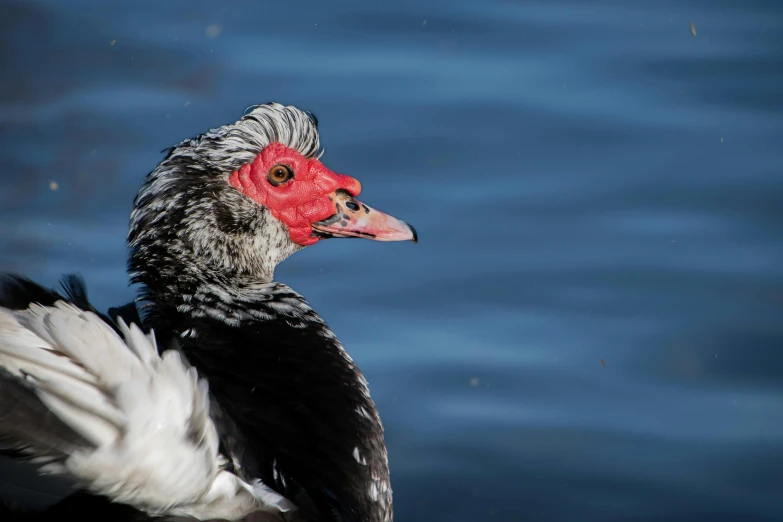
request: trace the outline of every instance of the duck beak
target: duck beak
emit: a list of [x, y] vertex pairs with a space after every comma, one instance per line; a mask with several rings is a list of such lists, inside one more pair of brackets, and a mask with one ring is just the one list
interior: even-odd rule
[[376, 210], [359, 201], [344, 190], [339, 190], [329, 196], [335, 207], [335, 214], [328, 218], [312, 224], [313, 235], [320, 238], [362, 238], [380, 241], [418, 241], [417, 234], [414, 228], [406, 223], [382, 212]]

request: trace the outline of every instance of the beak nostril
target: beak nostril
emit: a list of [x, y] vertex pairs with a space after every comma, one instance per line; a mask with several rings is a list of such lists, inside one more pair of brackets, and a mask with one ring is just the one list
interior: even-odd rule
[[356, 202], [352, 200], [349, 200], [345, 202], [346, 207], [352, 211], [354, 212], [358, 211], [360, 207], [359, 206]]

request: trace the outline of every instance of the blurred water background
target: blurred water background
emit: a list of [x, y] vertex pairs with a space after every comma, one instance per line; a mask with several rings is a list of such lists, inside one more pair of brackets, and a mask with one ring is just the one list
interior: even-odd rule
[[[329, 240], [293, 257], [279, 268], [276, 277], [303, 293], [337, 333], [367, 376], [386, 425], [398, 521], [762, 521], [783, 519], [783, 5], [779, 0], [415, 1], [215, 1], [2, 0], [0, 21], [0, 270], [21, 272], [53, 287], [64, 272], [81, 272], [97, 305], [106, 308], [134, 298], [125, 273], [127, 217], [141, 180], [160, 160], [163, 147], [238, 118], [247, 106], [273, 100], [311, 110], [319, 117], [325, 164], [362, 180], [364, 202], [415, 224], [422, 238], [418, 245]], [[2, 479], [2, 490], [20, 489], [9, 471]]]

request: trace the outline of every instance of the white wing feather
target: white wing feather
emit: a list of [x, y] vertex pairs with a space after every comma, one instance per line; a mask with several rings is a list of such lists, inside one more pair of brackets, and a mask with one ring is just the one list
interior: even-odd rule
[[[188, 368], [176, 351], [168, 351], [159, 356], [153, 333], [146, 335], [134, 324], [128, 326], [120, 320], [121, 337], [96, 315], [61, 301], [50, 307], [32, 305], [22, 312], [0, 308], [0, 366], [31, 384], [44, 404], [63, 421], [96, 447], [73, 452], [62, 462], [50, 464], [44, 470], [68, 473], [94, 492], [154, 514], [186, 515], [201, 518], [239, 519], [255, 511], [287, 511], [295, 508], [289, 501], [260, 483], [248, 484], [222, 468], [217, 432], [209, 413], [208, 385], [198, 378], [195, 368]], [[39, 455], [41, 462], [48, 462], [47, 455]]]

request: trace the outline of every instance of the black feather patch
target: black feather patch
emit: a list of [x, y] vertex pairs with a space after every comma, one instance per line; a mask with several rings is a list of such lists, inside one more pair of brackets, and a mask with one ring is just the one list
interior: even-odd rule
[[0, 274], [0, 306], [13, 310], [20, 310], [28, 308], [31, 303], [37, 303], [43, 306], [52, 306], [57, 301], [64, 298], [53, 290], [47, 289], [27, 278], [16, 274]]
[[135, 324], [141, 327], [142, 322], [136, 305], [133, 301], [122, 306], [109, 308], [108, 314], [112, 321], [117, 322], [119, 318], [122, 318], [126, 324]]
[[145, 521], [168, 522], [185, 522], [194, 520], [175, 517], [151, 517], [128, 506], [112, 502], [105, 498], [82, 492], [78, 492], [43, 511], [28, 511], [0, 502], [0, 519], [4, 522], [38, 522], [76, 520], [80, 522], [141, 522]]
[[[0, 367], [0, 447], [7, 452], [12, 451], [17, 457], [25, 454], [29, 457], [44, 454], [51, 455], [56, 458], [64, 458], [78, 448], [94, 448], [92, 444], [62, 421], [44, 405], [35, 392], [24, 380]], [[26, 450], [18, 454], [18, 450]]]
[[94, 310], [91, 304], [89, 303], [87, 295], [86, 284], [83, 278], [80, 274], [67, 274], [61, 278], [61, 285], [66, 295], [74, 305], [84, 310]]
[[117, 326], [108, 316], [100, 312], [89, 303], [85, 282], [79, 274], [68, 274], [62, 277], [61, 284], [64, 295], [52, 289], [48, 289], [29, 279], [20, 275], [4, 273], [0, 275], [0, 306], [13, 310], [25, 310], [32, 304], [38, 304], [44, 306], [52, 306], [58, 301], [66, 301], [85, 311], [93, 312], [119, 333]]
[[111, 326], [119, 333], [115, 323], [106, 315], [98, 310], [89, 302], [87, 293], [86, 284], [81, 275], [77, 274], [67, 274], [61, 278], [61, 285], [65, 293], [67, 300], [71, 303], [82, 310], [91, 312], [97, 315], [105, 322]]

